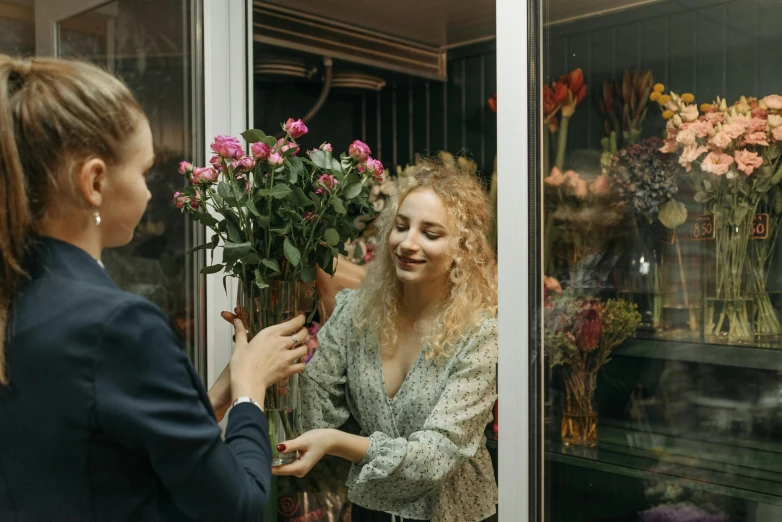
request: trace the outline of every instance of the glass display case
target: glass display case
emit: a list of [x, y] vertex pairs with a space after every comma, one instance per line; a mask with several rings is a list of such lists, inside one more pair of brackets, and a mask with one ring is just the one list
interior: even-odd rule
[[543, 474], [535, 493], [542, 499], [543, 520], [576, 522], [615, 521], [782, 521], [782, 285], [778, 235], [782, 217], [782, 19], [782, 3], [764, 0], [621, 2], [597, 14], [582, 14], [560, 21], [549, 18], [574, 2], [541, 0], [540, 15], [530, 20], [530, 45], [541, 51], [534, 62], [542, 73], [529, 77], [539, 91], [535, 141], [540, 144], [535, 173], [538, 183], [542, 294], [535, 306], [543, 353], [538, 370], [542, 380], [540, 448]]

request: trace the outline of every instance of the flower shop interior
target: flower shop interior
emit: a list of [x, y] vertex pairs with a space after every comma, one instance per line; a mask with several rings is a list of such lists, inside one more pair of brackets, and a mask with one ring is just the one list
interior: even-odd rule
[[[401, 176], [423, 155], [458, 162], [483, 180], [495, 207], [503, 177], [529, 175], [530, 278], [541, 288], [530, 293], [530, 344], [523, 347], [530, 359], [530, 433], [503, 432], [497, 415], [484, 434], [496, 470], [501, 441], [530, 437], [530, 519], [551, 522], [777, 522], [782, 520], [782, 253], [778, 238], [782, 217], [782, 4], [780, 0], [530, 0], [530, 58], [497, 65], [495, 0], [380, 1], [376, 0], [247, 0], [252, 12], [252, 126], [274, 136], [289, 117], [304, 119], [310, 131], [298, 141], [304, 151], [329, 141], [341, 152], [356, 138], [366, 143], [385, 169], [385, 181], [372, 187], [370, 202], [381, 213]], [[176, 163], [199, 155], [204, 139], [198, 35], [203, 26], [198, 0], [63, 0], [62, 4], [91, 4], [58, 22], [59, 55], [98, 62], [121, 76], [137, 95], [150, 119], [158, 160], [148, 180], [153, 198], [131, 244], [105, 256], [105, 267], [122, 288], [145, 296], [161, 307], [205, 382], [207, 327], [203, 268], [208, 254], [188, 252], [204, 239], [204, 230], [171, 204], [171, 194], [182, 186]], [[277, 478], [266, 521], [350, 521], [345, 460], [327, 457], [305, 479]], [[508, 91], [496, 97], [498, 66], [527, 69], [532, 165], [497, 174], [497, 114]], [[61, 0], [0, 0], [0, 53], [27, 55], [41, 53], [40, 12]], [[357, 286], [373, 256], [374, 228], [371, 220], [357, 213], [353, 222], [360, 237], [348, 246], [335, 285]], [[501, 251], [495, 226], [489, 239]]]

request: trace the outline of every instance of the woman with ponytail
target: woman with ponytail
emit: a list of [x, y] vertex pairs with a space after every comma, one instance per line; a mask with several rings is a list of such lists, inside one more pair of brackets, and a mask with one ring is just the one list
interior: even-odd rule
[[[291, 363], [307, 354], [303, 317], [264, 330], [249, 343], [239, 321], [231, 362], [208, 394], [159, 309], [142, 298], [121, 291], [101, 266], [101, 251], [129, 243], [151, 196], [144, 178], [155, 162], [150, 127], [142, 109], [125, 84], [106, 72], [86, 63], [53, 59], [19, 60], [0, 54], [0, 380], [0, 521], [156, 521], [161, 520], [262, 521], [270, 483], [270, 455], [266, 421], [261, 407], [266, 387], [304, 368]], [[217, 421], [234, 404], [223, 443]]]

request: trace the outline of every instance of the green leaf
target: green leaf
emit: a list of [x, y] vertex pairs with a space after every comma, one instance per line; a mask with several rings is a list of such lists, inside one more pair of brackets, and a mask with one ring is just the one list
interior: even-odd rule
[[280, 185], [275, 185], [272, 190], [272, 196], [276, 199], [283, 199], [287, 197], [291, 192], [291, 188], [287, 185], [282, 184]]
[[185, 186], [182, 190], [183, 194], [184, 194], [191, 197], [195, 197], [197, 193], [196, 192], [194, 187], [192, 186]]
[[660, 206], [658, 218], [664, 226], [672, 230], [686, 222], [687, 218], [687, 209], [685, 205], [672, 199]]
[[[771, 179], [771, 185], [775, 185], [779, 184], [782, 179], [782, 162], [780, 162], [779, 165]], [[778, 144], [780, 143], [776, 143], [774, 144]]]
[[218, 183], [218, 188], [217, 190], [219, 195], [224, 199], [230, 198], [233, 199], [233, 194], [231, 190], [230, 185], [226, 182], [222, 181]]
[[200, 271], [201, 274], [212, 274], [217, 273], [223, 270], [224, 266], [223, 264], [219, 264], [217, 265], [213, 265], [202, 268]]
[[363, 187], [360, 183], [353, 183], [349, 185], [344, 191], [343, 196], [346, 200], [352, 199], [360, 195]]
[[195, 247], [189, 250], [185, 255], [189, 255], [201, 250], [204, 250], [212, 247], [210, 243], [205, 243], [203, 244]]
[[774, 206], [775, 212], [779, 214], [782, 213], [782, 191], [778, 190], [777, 189], [774, 193]]
[[267, 188], [263, 189], [261, 189], [255, 192], [258, 197], [262, 197], [265, 198], [271, 195], [271, 190]]
[[295, 186], [292, 191], [297, 205], [300, 207], [306, 207], [313, 206], [313, 203], [306, 195], [301, 187]]
[[258, 217], [262, 216], [261, 215], [256, 206], [254, 201], [250, 199], [247, 202], [247, 206], [249, 210], [254, 216]]
[[235, 224], [230, 221], [226, 221], [226, 228], [229, 240], [234, 243], [244, 243], [244, 238], [239, 229]]
[[258, 216], [255, 220], [258, 226], [264, 229], [268, 229], [270, 226], [270, 218], [266, 216]]
[[293, 266], [297, 266], [301, 260], [301, 253], [291, 241], [286, 237], [284, 241], [283, 247], [283, 251], [286, 258]]
[[709, 194], [705, 192], [699, 191], [694, 195], [694, 197], [695, 201], [701, 203], [705, 203], [712, 199], [712, 195]]
[[334, 246], [338, 244], [340, 240], [339, 234], [334, 228], [330, 228], [325, 231], [324, 236], [326, 243], [330, 246]]
[[323, 261], [320, 266], [329, 275], [333, 276], [334, 272], [334, 266], [333, 259], [334, 261], [334, 256], [330, 250], [325, 250]]
[[218, 220], [213, 217], [212, 215], [207, 212], [203, 212], [199, 217], [199, 222], [206, 226], [210, 227], [214, 227], [218, 224]]
[[261, 262], [261, 258], [254, 252], [249, 252], [249, 253], [241, 257], [240, 260], [241, 261], [246, 264], [258, 264]]
[[288, 162], [290, 170], [289, 173], [289, 181], [292, 183], [296, 183], [299, 177], [304, 177], [305, 173], [304, 165], [302, 161], [299, 157], [295, 156], [290, 156], [286, 161]]
[[223, 256], [223, 260], [227, 263], [234, 263], [247, 254], [253, 249], [249, 242], [237, 243], [233, 243], [229, 242], [224, 245]]
[[331, 204], [332, 206], [338, 214], [342, 214], [343, 215], [347, 213], [344, 206], [342, 202], [339, 198], [336, 198], [332, 200]]
[[315, 280], [316, 276], [316, 268], [310, 264], [305, 264], [301, 270], [301, 278], [304, 283], [309, 282]]
[[279, 263], [277, 259], [271, 258], [267, 258], [262, 260], [262, 264], [275, 272], [281, 272], [280, 264]]
[[245, 131], [241, 135], [245, 141], [249, 143], [261, 142], [266, 138], [266, 134], [262, 130], [258, 129], [250, 129]]
[[268, 285], [263, 277], [263, 275], [259, 267], [255, 271], [255, 275], [254, 282], [256, 286], [260, 289], [264, 289], [268, 287]]
[[267, 136], [261, 140], [270, 147], [274, 147], [277, 143], [277, 139], [272, 136]]
[[332, 173], [342, 173], [343, 171], [341, 163], [333, 157], [331, 152], [323, 151], [312, 151], [310, 154], [310, 158], [313, 163], [322, 170], [326, 170]]

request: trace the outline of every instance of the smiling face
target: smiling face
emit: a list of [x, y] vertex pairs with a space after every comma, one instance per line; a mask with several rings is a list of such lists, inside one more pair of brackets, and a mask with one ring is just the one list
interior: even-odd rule
[[445, 284], [454, 261], [449, 223], [449, 215], [441, 198], [432, 189], [420, 189], [410, 193], [402, 202], [395, 218], [395, 223], [388, 237], [389, 250], [393, 258], [398, 279], [404, 284], [419, 285], [426, 285], [438, 282]]

